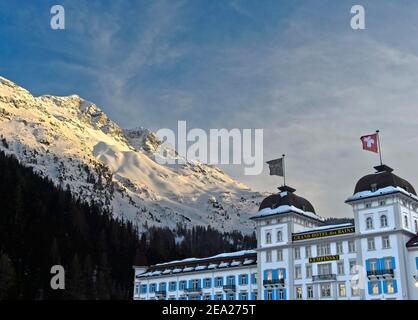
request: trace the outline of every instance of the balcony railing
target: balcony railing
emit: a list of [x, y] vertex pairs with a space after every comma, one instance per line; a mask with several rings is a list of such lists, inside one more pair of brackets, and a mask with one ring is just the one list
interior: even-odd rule
[[159, 290], [155, 291], [155, 294], [156, 296], [165, 297], [167, 293], [166, 294], [166, 290]]
[[269, 279], [267, 280], [263, 280], [263, 286], [267, 287], [268, 286], [284, 286], [285, 284], [285, 283], [284, 279]]
[[394, 275], [394, 270], [392, 269], [385, 269], [381, 270], [375, 270], [367, 271], [367, 275], [369, 278], [372, 277], [393, 277]]
[[185, 288], [184, 291], [185, 293], [192, 294], [200, 294], [202, 291], [202, 289], [197, 287], [193, 287], [191, 288]]
[[331, 281], [336, 280], [336, 274], [322, 274], [320, 275], [316, 275], [312, 276], [312, 281]]
[[228, 285], [223, 285], [223, 290], [226, 291], [236, 291], [236, 285], [234, 284], [226, 284]]

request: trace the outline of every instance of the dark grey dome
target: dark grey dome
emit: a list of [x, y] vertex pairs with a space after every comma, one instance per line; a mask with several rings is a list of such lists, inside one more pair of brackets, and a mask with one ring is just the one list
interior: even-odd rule
[[387, 166], [384, 165], [375, 167], [377, 171], [376, 173], [367, 175], [361, 178], [357, 183], [355, 187], [354, 194], [365, 191], [371, 191], [371, 192], [387, 187], [399, 187], [412, 194], [417, 195], [415, 190], [413, 186], [409, 182], [402, 178], [392, 173], [393, 169]]
[[294, 194], [295, 189], [285, 186], [280, 188], [279, 188], [282, 192], [278, 194], [271, 195], [266, 198], [261, 202], [259, 210], [267, 208], [274, 209], [279, 207], [285, 205], [293, 206], [306, 212], [310, 212], [315, 213], [314, 208], [310, 202], [304, 198]]

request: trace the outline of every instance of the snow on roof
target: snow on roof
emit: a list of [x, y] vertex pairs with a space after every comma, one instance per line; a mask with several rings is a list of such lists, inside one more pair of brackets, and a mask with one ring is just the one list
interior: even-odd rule
[[229, 263], [227, 262], [223, 262], [219, 264], [219, 268], [222, 268], [230, 266], [229, 265]]
[[245, 265], [251, 264], [254, 263], [254, 260], [250, 259], [246, 259], [243, 263]]
[[205, 265], [201, 265], [203, 266], [197, 266], [195, 269], [196, 271], [201, 270], [203, 270], [207, 268], [207, 266]]
[[208, 269], [213, 269], [217, 268], [218, 265], [216, 264], [210, 264], [208, 267]]
[[352, 196], [347, 199], [346, 202], [358, 200], [365, 198], [395, 193], [398, 192], [402, 193], [413, 198], [418, 201], [418, 197], [413, 194], [408, 192], [404, 189], [400, 187], [396, 187], [390, 186], [388, 187], [382, 188], [375, 191], [374, 192], [370, 191], [363, 191], [356, 193]]
[[182, 269], [180, 268], [175, 268], [174, 270], [173, 268], [173, 273], [178, 273], [182, 271]]
[[159, 271], [155, 271], [150, 274], [152, 276], [159, 275], [163, 272]]
[[314, 219], [323, 221], [325, 219], [312, 212], [307, 212], [295, 207], [296, 206], [287, 205], [283, 205], [273, 209], [269, 208], [265, 208], [259, 211], [254, 217], [262, 217], [271, 215], [280, 214], [291, 212], [295, 212], [306, 216]]
[[171, 269], [167, 269], [163, 271], [162, 274], [167, 274], [171, 273]]
[[185, 272], [187, 272], [195, 270], [195, 268], [193, 267], [187, 267], [182, 270]]
[[343, 223], [345, 224], [340, 224], [328, 225], [312, 228], [309, 229], [305, 231], [298, 233], [303, 233], [315, 231], [322, 230], [331, 229], [342, 228], [344, 227], [355, 226], [351, 223]]
[[233, 266], [237, 266], [241, 265], [241, 261], [234, 261], [229, 265]]
[[162, 266], [172, 264], [182, 263], [189, 262], [196, 262], [211, 259], [224, 258], [228, 258], [237, 257], [250, 254], [256, 254], [256, 250], [244, 250], [240, 251], [227, 253], [222, 253], [214, 256], [201, 258], [188, 258], [183, 260], [179, 260], [163, 263], [157, 264], [154, 266]]

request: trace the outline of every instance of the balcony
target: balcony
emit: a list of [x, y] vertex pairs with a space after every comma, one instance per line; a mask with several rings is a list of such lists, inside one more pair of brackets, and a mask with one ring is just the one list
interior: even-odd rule
[[367, 271], [367, 276], [369, 279], [376, 278], [393, 278], [394, 276], [394, 270], [392, 269], [385, 269], [381, 270], [375, 270]]
[[267, 280], [263, 280], [263, 286], [266, 287], [283, 287], [285, 286], [285, 282], [284, 279], [271, 279]]
[[337, 274], [323, 274], [319, 275], [316, 275], [312, 276], [312, 280], [313, 282], [324, 281], [335, 281], [337, 276], [335, 275]]
[[228, 285], [223, 285], [223, 290], [227, 292], [232, 292], [236, 291], [236, 285], [234, 284], [226, 284]]
[[202, 293], [202, 289], [197, 287], [194, 287], [190, 288], [184, 288], [184, 292], [188, 295], [198, 295]]
[[167, 293], [166, 290], [157, 290], [159, 291], [155, 291], [155, 296], [158, 298], [165, 298]]

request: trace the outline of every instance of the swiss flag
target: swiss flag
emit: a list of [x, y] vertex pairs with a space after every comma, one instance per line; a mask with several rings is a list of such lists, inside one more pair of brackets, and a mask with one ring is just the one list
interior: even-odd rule
[[372, 134], [363, 136], [360, 138], [362, 142], [363, 148], [363, 150], [369, 151], [371, 152], [378, 153], [378, 134], [376, 133]]

